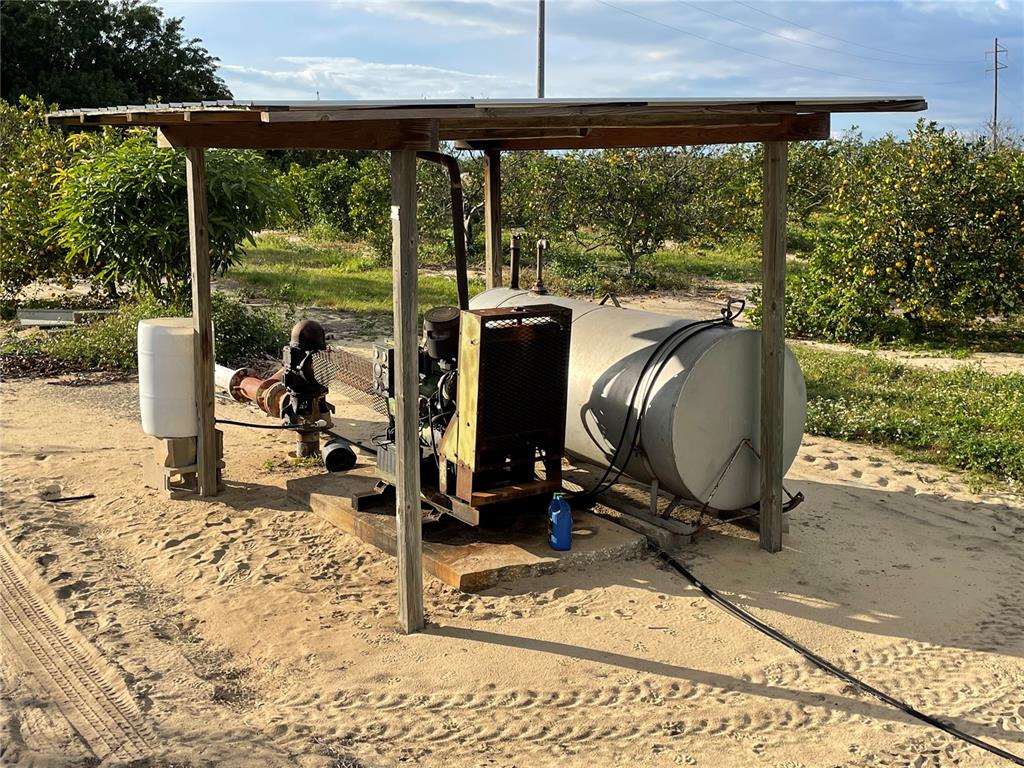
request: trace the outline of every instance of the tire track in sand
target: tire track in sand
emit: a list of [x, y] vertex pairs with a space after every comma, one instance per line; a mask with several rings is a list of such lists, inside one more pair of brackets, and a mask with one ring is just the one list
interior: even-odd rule
[[3, 618], [2, 633], [11, 651], [7, 662], [25, 668], [98, 758], [132, 761], [152, 755], [153, 735], [128, 690], [114, 669], [103, 660], [74, 627], [63, 622], [55, 609], [55, 599], [48, 587], [12, 548], [5, 535], [0, 534], [0, 614]]

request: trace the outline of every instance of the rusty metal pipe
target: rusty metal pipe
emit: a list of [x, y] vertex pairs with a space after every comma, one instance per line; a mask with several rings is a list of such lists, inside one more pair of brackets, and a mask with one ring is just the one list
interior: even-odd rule
[[253, 403], [270, 416], [281, 419], [284, 401], [288, 393], [282, 381], [284, 369], [280, 369], [267, 379], [260, 378], [253, 369], [232, 369], [218, 365], [215, 368], [215, 382], [218, 387], [228, 393], [236, 402]]

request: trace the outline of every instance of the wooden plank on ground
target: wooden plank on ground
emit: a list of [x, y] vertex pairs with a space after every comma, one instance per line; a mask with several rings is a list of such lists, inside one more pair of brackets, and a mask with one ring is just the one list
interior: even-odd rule
[[[611, 520], [586, 512], [573, 512], [573, 547], [568, 551], [555, 551], [550, 548], [545, 504], [526, 505], [521, 508], [503, 510], [505, 518], [500, 526], [473, 528], [447, 516], [424, 526], [422, 565], [424, 571], [453, 587], [465, 591], [476, 591], [518, 579], [574, 569], [592, 568], [598, 563], [624, 560], [639, 556], [644, 551], [644, 537]], [[393, 508], [370, 511], [356, 511], [349, 500], [353, 494], [371, 490], [375, 481], [372, 466], [361, 466], [349, 472], [292, 479], [287, 482], [289, 497], [339, 529], [391, 555], [397, 552], [398, 536]]]

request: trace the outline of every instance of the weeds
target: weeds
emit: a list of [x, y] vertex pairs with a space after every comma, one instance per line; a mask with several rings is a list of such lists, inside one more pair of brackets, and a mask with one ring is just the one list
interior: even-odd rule
[[965, 471], [976, 479], [993, 478], [1015, 484], [1024, 483], [1024, 374], [991, 375], [976, 367], [965, 366], [949, 371], [916, 368], [861, 354], [834, 354], [798, 347], [797, 352], [808, 386], [807, 433], [889, 447], [913, 459]]

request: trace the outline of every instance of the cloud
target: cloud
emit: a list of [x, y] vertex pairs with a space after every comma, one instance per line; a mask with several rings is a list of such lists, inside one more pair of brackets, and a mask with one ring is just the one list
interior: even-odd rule
[[303, 57], [291, 56], [278, 59], [285, 67], [271, 69], [250, 67], [233, 64], [221, 64], [220, 71], [231, 89], [245, 98], [314, 99], [318, 91], [321, 99], [394, 99], [496, 97], [521, 95], [528, 85], [505, 76], [473, 73], [418, 64], [397, 64], [373, 62], [351, 57]]
[[438, 2], [431, 0], [336, 0], [337, 7], [345, 9], [356, 9], [369, 13], [445, 27], [463, 27], [501, 35], [517, 35], [528, 31], [534, 23], [532, 6], [522, 0], [445, 0]]
[[1024, 5], [1017, 0], [901, 0], [902, 5], [925, 14], [953, 13], [962, 18], [978, 21], [1002, 20], [1012, 10], [1019, 16]]

